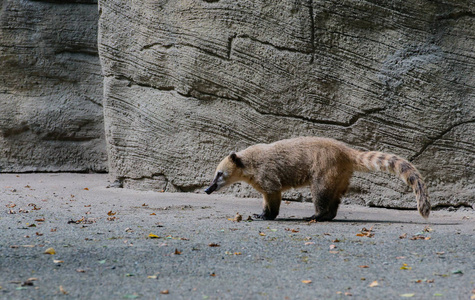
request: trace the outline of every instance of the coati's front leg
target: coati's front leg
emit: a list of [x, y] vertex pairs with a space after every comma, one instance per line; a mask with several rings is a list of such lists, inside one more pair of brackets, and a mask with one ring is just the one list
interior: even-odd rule
[[264, 193], [263, 196], [264, 196], [263, 203], [263, 211], [260, 215], [254, 214], [254, 217], [258, 219], [267, 220], [274, 220], [277, 216], [279, 213], [280, 206], [281, 202], [281, 192], [278, 192], [270, 194]]

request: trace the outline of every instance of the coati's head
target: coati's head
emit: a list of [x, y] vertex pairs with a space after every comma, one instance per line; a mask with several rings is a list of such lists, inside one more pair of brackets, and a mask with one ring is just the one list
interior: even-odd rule
[[207, 194], [211, 194], [212, 192], [217, 191], [223, 187], [229, 185], [242, 179], [242, 170], [244, 167], [243, 163], [241, 159], [235, 152], [231, 152], [230, 155], [223, 159], [218, 166], [215, 172], [214, 178], [211, 184], [205, 191]]

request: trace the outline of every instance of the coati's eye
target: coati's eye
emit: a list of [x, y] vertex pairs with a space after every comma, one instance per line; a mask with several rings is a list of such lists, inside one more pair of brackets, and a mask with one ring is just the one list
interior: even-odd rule
[[217, 173], [217, 177], [221, 177], [223, 174], [223, 172], [222, 171], [218, 171]]

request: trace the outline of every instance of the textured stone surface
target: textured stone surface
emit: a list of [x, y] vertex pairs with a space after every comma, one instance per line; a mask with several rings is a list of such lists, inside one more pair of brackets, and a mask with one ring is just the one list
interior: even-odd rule
[[[104, 109], [111, 177], [124, 180], [125, 186], [184, 191], [198, 190], [209, 182], [217, 162], [231, 150], [238, 150], [252, 144], [305, 135], [333, 137], [361, 149], [376, 150], [394, 153], [410, 159], [426, 177], [434, 205], [466, 205], [475, 203], [475, 5], [473, 1], [315, 1], [205, 1], [197, 0], [169, 1], [149, 0], [139, 1], [100, 1], [99, 48], [104, 76]], [[414, 197], [402, 183], [388, 174], [356, 174], [349, 200], [380, 206], [415, 207]], [[241, 195], [249, 195], [249, 189], [239, 185], [230, 190]], [[306, 197], [308, 193], [291, 192], [288, 197]]]
[[97, 26], [98, 18], [97, 1], [52, 1], [0, 0], [0, 170], [4, 172], [43, 171], [107, 171], [107, 158], [103, 126], [102, 95], [102, 81], [100, 65], [97, 49]]

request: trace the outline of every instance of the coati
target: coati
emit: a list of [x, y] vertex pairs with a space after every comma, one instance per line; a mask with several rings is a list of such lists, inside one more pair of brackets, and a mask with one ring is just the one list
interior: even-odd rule
[[220, 162], [216, 170], [212, 184], [204, 191], [209, 194], [233, 183], [243, 181], [249, 184], [263, 195], [263, 212], [255, 217], [267, 220], [274, 220], [279, 213], [282, 191], [294, 187], [309, 185], [316, 213], [308, 219], [318, 221], [328, 221], [335, 218], [342, 197], [348, 189], [350, 179], [355, 171], [365, 172], [374, 171], [381, 171], [394, 174], [412, 188], [416, 196], [418, 210], [422, 217], [427, 218], [431, 208], [425, 183], [417, 169], [406, 160], [395, 155], [372, 151], [366, 152], [353, 149], [341, 142], [329, 138], [309, 137], [300, 137], [278, 141], [270, 144], [256, 144], [236, 153], [232, 152]]

